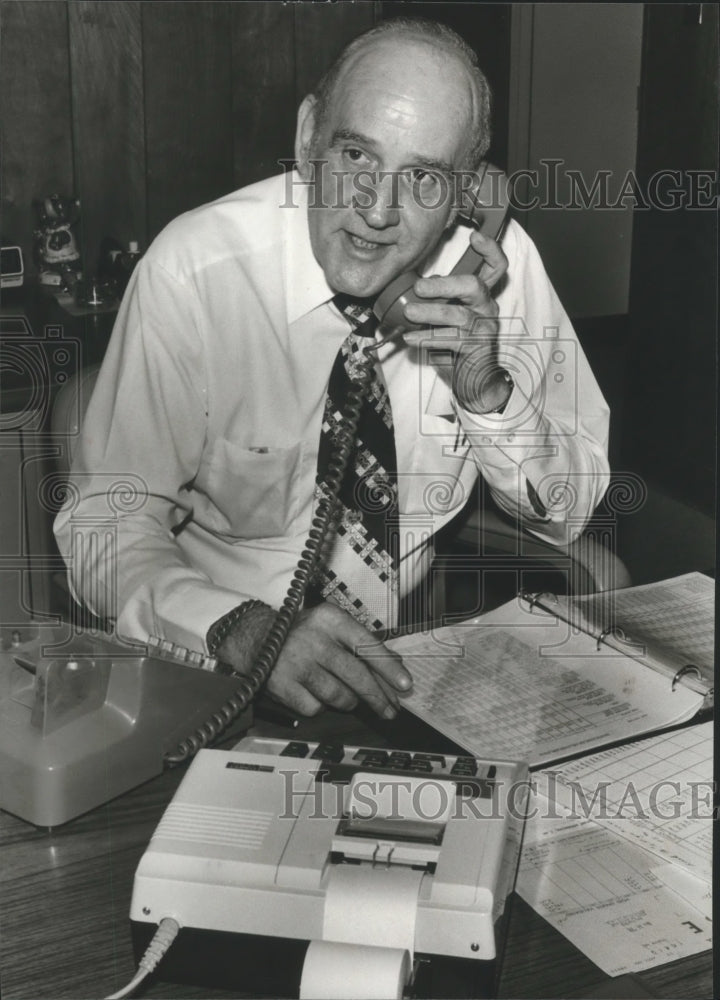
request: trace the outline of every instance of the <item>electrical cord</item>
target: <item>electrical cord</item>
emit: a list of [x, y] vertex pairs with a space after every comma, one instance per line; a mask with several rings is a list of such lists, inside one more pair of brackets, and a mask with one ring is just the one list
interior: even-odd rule
[[338, 495], [354, 445], [363, 402], [373, 372], [374, 360], [371, 356], [373, 345], [364, 348], [354, 385], [348, 394], [339, 431], [339, 439], [329, 462], [325, 478], [328, 487], [327, 496], [320, 501], [312, 521], [311, 529], [284, 600], [266, 636], [257, 658], [248, 675], [240, 678], [238, 687], [231, 697], [172, 752], [164, 754], [164, 762], [169, 765], [179, 764], [189, 759], [211, 742], [246, 709], [267, 680], [280, 654], [291, 627], [301, 607], [305, 593], [315, 573], [324, 541], [330, 530], [338, 508]]
[[172, 944], [180, 929], [178, 922], [172, 918], [165, 918], [160, 921], [156, 932], [138, 964], [138, 971], [132, 980], [120, 990], [108, 996], [104, 1000], [120, 1000], [131, 995], [141, 983], [157, 966]]

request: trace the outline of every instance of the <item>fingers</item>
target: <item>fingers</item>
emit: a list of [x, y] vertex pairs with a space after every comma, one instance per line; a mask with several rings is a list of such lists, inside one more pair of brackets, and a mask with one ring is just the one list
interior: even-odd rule
[[353, 655], [349, 659], [341, 658], [340, 662], [345, 664], [355, 659], [363, 662], [382, 677], [395, 689], [400, 692], [409, 690], [412, 685], [412, 677], [404, 667], [400, 656], [386, 647], [382, 642], [371, 634], [358, 622], [335, 605], [324, 603], [304, 614], [306, 623], [312, 623], [313, 628], [318, 629], [344, 650]]
[[504, 252], [496, 241], [476, 230], [472, 230], [470, 236], [470, 242], [474, 250], [484, 258], [484, 262], [481, 272], [482, 279], [487, 286], [492, 289], [506, 272], [508, 265], [508, 260]]
[[268, 682], [268, 692], [304, 715], [315, 715], [323, 705], [341, 711], [350, 711], [363, 699], [380, 717], [393, 718], [397, 712], [398, 704], [397, 694], [362, 663], [340, 647], [336, 647], [330, 652], [330, 646], [320, 655], [327, 655], [328, 662], [303, 662], [292, 648], [280, 658]]
[[273, 671], [267, 685], [267, 690], [277, 700], [300, 715], [310, 717], [317, 715], [323, 710], [323, 703], [312, 695], [310, 691], [301, 684]]
[[422, 297], [457, 298], [469, 305], [474, 301], [478, 282], [487, 291], [492, 290], [507, 271], [508, 259], [497, 243], [493, 240], [473, 230], [470, 236], [470, 244], [483, 261], [479, 270], [470, 274], [463, 273], [459, 274], [435, 275], [421, 279], [415, 283], [415, 291]]
[[346, 712], [362, 700], [379, 715], [386, 718], [394, 717], [399, 706], [398, 692], [409, 690], [412, 682], [399, 657], [373, 638], [363, 627], [343, 611], [331, 605], [321, 605], [311, 611], [302, 613], [289, 635], [282, 652], [268, 682], [268, 690], [272, 695], [303, 714], [315, 714], [323, 704]]
[[369, 670], [373, 678], [387, 694], [397, 708], [399, 704], [398, 695], [409, 691], [412, 687], [412, 677], [405, 667], [400, 656], [386, 647], [382, 642], [368, 634], [366, 630], [351, 618], [345, 641], [353, 654], [350, 660], [341, 660], [340, 664], [355, 672], [358, 664]]
[[369, 668], [367, 664], [349, 653], [343, 655], [336, 655], [330, 668], [334, 677], [340, 680], [363, 701], [381, 717], [392, 718], [396, 715], [399, 704], [396, 689], [379, 675]]
[[413, 289], [420, 298], [429, 300], [436, 299], [445, 300], [452, 299], [470, 307], [485, 305], [491, 300], [489, 285], [477, 275], [471, 274], [456, 275], [433, 275], [420, 278], [415, 282]]
[[348, 688], [317, 664], [306, 665], [302, 668], [279, 662], [268, 680], [267, 689], [272, 696], [302, 715], [311, 716], [318, 714], [326, 706], [340, 711], [350, 711], [357, 706], [358, 699]]
[[384, 682], [391, 690], [396, 700], [399, 694], [406, 693], [412, 688], [412, 677], [403, 664], [402, 658], [377, 640], [368, 644], [368, 637], [367, 632], [360, 642], [354, 647], [354, 654], [356, 659], [363, 662], [372, 672], [379, 682]]
[[427, 327], [441, 327], [452, 328], [480, 335], [484, 333], [489, 334], [495, 330], [498, 311], [497, 303], [488, 295], [484, 297], [479, 293], [477, 304], [473, 307], [440, 301], [424, 303], [409, 303], [404, 309], [406, 317], [414, 323]]
[[395, 709], [399, 709], [401, 704], [399, 697], [395, 689], [381, 676], [376, 674], [375, 679]]
[[407, 303], [404, 313], [409, 321], [422, 326], [453, 327], [463, 330], [474, 330], [485, 325], [487, 318], [494, 319], [498, 313], [498, 308], [490, 292], [506, 272], [508, 263], [504, 253], [495, 241], [477, 231], [472, 231], [470, 238], [471, 244], [483, 261], [480, 274], [461, 274], [437, 275], [421, 278], [412, 287], [419, 301]]

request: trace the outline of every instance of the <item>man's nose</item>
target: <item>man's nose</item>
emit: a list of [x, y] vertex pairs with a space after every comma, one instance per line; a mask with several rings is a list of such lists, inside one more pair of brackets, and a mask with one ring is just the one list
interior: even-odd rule
[[369, 227], [378, 230], [389, 228], [397, 225], [400, 219], [399, 208], [399, 197], [397, 187], [393, 182], [393, 175], [383, 174], [376, 174], [363, 183], [362, 188], [358, 190], [353, 199], [353, 206]]

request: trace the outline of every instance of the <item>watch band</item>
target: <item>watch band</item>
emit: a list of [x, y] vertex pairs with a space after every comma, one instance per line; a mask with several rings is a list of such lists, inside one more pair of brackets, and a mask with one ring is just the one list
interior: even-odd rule
[[227, 613], [211, 625], [207, 632], [206, 641], [210, 655], [215, 656], [217, 651], [234, 627], [247, 612], [257, 607], [269, 607], [263, 601], [256, 599], [249, 599]]

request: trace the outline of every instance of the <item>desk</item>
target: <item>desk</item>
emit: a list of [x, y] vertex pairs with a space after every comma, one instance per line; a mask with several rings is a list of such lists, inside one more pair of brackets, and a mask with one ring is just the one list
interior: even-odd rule
[[[134, 871], [157, 822], [186, 771], [181, 766], [48, 834], [0, 812], [0, 964], [3, 1000], [81, 1000], [105, 996], [129, 982], [134, 972], [128, 917]], [[609, 978], [518, 898], [514, 896], [500, 987], [501, 998], [580, 997]], [[372, 723], [359, 716], [328, 712], [292, 731], [292, 738], [338, 740], [353, 743], [447, 749], [438, 735], [404, 714], [394, 724]], [[642, 973], [639, 978], [652, 995], [670, 998], [712, 998], [712, 955], [708, 952]], [[237, 995], [228, 991], [190, 988], [152, 981], [139, 995], [151, 998], [226, 998]], [[288, 730], [260, 723], [253, 733], [288, 737]]]

